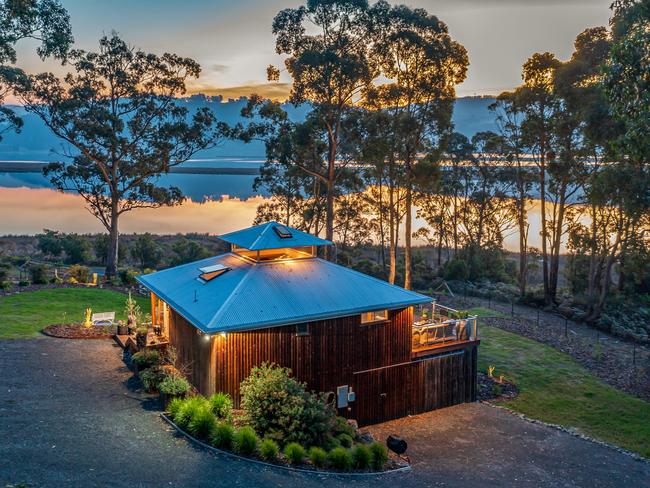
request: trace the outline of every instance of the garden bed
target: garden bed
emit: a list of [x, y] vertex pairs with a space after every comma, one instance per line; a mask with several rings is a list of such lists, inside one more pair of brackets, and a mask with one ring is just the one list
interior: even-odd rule
[[42, 331], [44, 334], [52, 337], [70, 339], [108, 339], [112, 338], [115, 332], [115, 327], [111, 326], [95, 326], [87, 327], [82, 324], [54, 324], [46, 326]]
[[287, 463], [284, 459], [279, 459], [275, 462], [267, 462], [257, 458], [239, 455], [234, 452], [217, 448], [196, 438], [174, 423], [167, 413], [161, 413], [161, 418], [171, 426], [181, 435], [188, 439], [189, 441], [210, 451], [237, 459], [256, 464], [293, 471], [309, 473], [321, 475], [346, 476], [373, 476], [398, 473], [410, 471], [411, 467], [406, 461], [390, 458], [385, 469], [377, 471], [372, 470], [351, 472], [338, 470], [326, 469], [319, 469], [310, 464], [303, 464], [298, 467]]
[[518, 390], [515, 384], [503, 378], [496, 378], [488, 375], [482, 372], [478, 372], [477, 387], [477, 400], [482, 401], [491, 402], [511, 399], [517, 396]]

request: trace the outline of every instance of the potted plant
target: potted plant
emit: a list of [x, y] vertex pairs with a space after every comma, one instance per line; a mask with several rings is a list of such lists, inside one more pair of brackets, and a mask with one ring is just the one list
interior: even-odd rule
[[122, 320], [119, 320], [117, 324], [117, 335], [127, 335], [128, 333], [128, 329], [127, 327]]
[[148, 327], [145, 327], [141, 326], [136, 329], [136, 343], [138, 347], [139, 348], [143, 348], [147, 346]]
[[188, 381], [182, 376], [175, 374], [169, 374], [159, 383], [158, 387], [160, 402], [163, 409], [166, 409], [168, 404], [173, 398], [184, 397], [189, 391], [191, 387]]

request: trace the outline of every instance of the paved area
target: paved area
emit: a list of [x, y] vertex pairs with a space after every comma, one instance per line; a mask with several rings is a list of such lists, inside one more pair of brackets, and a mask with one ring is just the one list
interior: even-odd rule
[[121, 360], [121, 350], [108, 341], [76, 341], [45, 338], [25, 341], [0, 341], [0, 486], [22, 483], [35, 487], [123, 487], [290, 486], [294, 488], [310, 486], [371, 486], [375, 488], [399, 486], [466, 486], [650, 486], [650, 465], [606, 448], [545, 427], [526, 422], [499, 410], [480, 404], [465, 405], [375, 426], [372, 430], [383, 438], [389, 433], [399, 433], [409, 441], [413, 470], [406, 474], [356, 478], [335, 478], [293, 473], [214, 455], [191, 445], [170, 431], [159, 418], [152, 397], [137, 392], [130, 383], [130, 374]]

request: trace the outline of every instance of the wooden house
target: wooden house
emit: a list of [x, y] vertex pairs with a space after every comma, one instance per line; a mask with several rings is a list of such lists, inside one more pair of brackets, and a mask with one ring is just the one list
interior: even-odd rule
[[317, 257], [317, 248], [333, 243], [274, 222], [219, 236], [232, 247], [229, 253], [141, 276], [137, 279], [151, 292], [153, 320], [177, 351], [180, 361], [189, 367], [189, 379], [204, 396], [219, 391], [230, 393], [236, 406], [240, 400], [239, 385], [254, 366], [268, 361], [290, 368], [295, 376], [313, 390], [335, 393], [339, 413], [364, 425], [465, 402], [475, 401], [478, 340], [475, 317], [463, 317], [435, 304], [430, 298]]

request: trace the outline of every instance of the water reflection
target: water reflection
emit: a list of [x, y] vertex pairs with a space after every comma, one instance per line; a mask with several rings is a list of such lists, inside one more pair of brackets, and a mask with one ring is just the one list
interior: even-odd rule
[[[265, 201], [266, 197], [252, 193], [249, 186], [247, 191], [243, 191], [244, 183], [234, 182], [230, 186], [224, 180], [231, 177], [208, 178], [195, 175], [205, 180], [200, 182], [207, 196], [199, 201], [189, 200], [180, 206], [155, 209], [138, 209], [123, 215], [121, 219], [121, 231], [125, 233], [148, 232], [160, 234], [188, 233], [192, 232], [214, 234], [226, 233], [250, 225], [254, 219], [257, 206]], [[100, 224], [84, 207], [84, 202], [78, 195], [58, 192], [48, 188], [23, 187], [17, 188], [0, 187], [0, 234], [33, 234], [41, 232], [45, 228], [59, 230], [65, 232], [92, 233], [105, 231]], [[535, 201], [529, 212], [530, 229], [529, 234], [529, 246], [541, 247], [539, 202]], [[504, 246], [509, 250], [518, 250], [518, 233], [514, 230], [505, 235]], [[217, 187], [228, 189], [238, 188], [245, 197], [227, 192], [215, 197], [213, 191]], [[414, 230], [426, 224], [423, 220], [416, 219]]]

